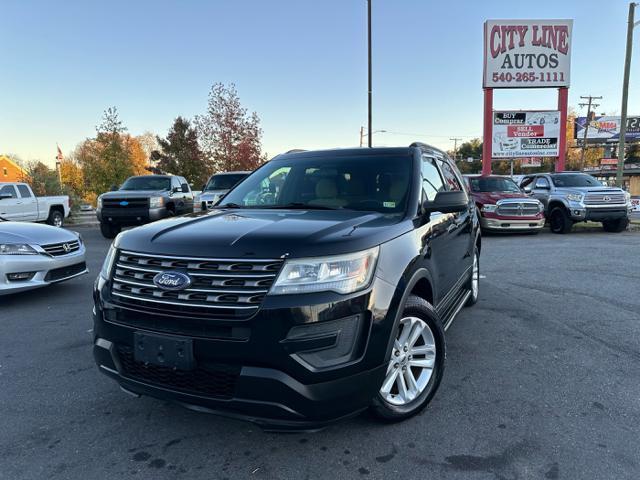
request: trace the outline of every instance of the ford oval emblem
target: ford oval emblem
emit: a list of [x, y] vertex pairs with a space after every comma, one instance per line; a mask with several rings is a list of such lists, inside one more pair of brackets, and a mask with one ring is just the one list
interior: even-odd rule
[[166, 272], [161, 272], [155, 275], [153, 279], [154, 284], [161, 289], [173, 291], [186, 289], [191, 285], [192, 281], [190, 277], [183, 273], [175, 271], [168, 271]]
[[125, 207], [129, 205], [129, 202], [125, 200], [124, 200], [120, 202], [119, 205]]

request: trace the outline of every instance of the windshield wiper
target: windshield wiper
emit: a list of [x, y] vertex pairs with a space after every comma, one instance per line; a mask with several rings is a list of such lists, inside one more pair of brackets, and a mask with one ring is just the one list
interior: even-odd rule
[[9, 221], [9, 220], [1, 216], [0, 217], [0, 221]]
[[300, 202], [291, 202], [291, 203], [280, 205], [270, 205], [256, 206], [256, 208], [273, 209], [290, 209], [313, 210], [336, 210], [343, 209], [343, 207], [332, 207], [324, 205], [316, 205], [308, 204]]
[[245, 206], [234, 203], [224, 203], [226, 204], [218, 205], [217, 205], [212, 208], [245, 208]]

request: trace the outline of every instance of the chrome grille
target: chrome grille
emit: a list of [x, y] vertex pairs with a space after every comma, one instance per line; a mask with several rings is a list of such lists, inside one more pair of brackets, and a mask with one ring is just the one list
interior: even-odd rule
[[[125, 251], [121, 251], [115, 266], [112, 285], [112, 295], [117, 298], [119, 303], [154, 309], [167, 307], [182, 311], [197, 310], [208, 310], [214, 314], [234, 316], [249, 316], [258, 309], [281, 267], [283, 260], [212, 259], [208, 258], [161, 256]], [[153, 279], [157, 274], [165, 271], [177, 271], [188, 274], [192, 281], [188, 288], [176, 291], [162, 290], [154, 284]]]
[[499, 202], [496, 211], [496, 215], [509, 216], [536, 216], [540, 211], [538, 202], [524, 201], [510, 201], [508, 202]]
[[75, 252], [80, 249], [80, 244], [78, 240], [53, 244], [51, 244], [42, 246], [46, 253], [53, 256], [60, 256], [70, 254]]
[[620, 204], [624, 204], [626, 201], [624, 193], [616, 191], [610, 192], [589, 192], [585, 195], [584, 202], [585, 205], [597, 205]]

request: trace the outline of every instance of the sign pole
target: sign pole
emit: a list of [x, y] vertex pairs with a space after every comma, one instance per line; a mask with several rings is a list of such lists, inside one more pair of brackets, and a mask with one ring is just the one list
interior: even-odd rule
[[560, 112], [560, 130], [558, 142], [558, 156], [555, 168], [555, 172], [561, 172], [565, 170], [566, 148], [567, 115], [568, 113], [568, 87], [560, 87], [558, 90], [558, 109]]
[[482, 176], [491, 175], [492, 147], [492, 139], [493, 131], [492, 133], [493, 117], [493, 88], [484, 88], [484, 110], [483, 133], [482, 167]]

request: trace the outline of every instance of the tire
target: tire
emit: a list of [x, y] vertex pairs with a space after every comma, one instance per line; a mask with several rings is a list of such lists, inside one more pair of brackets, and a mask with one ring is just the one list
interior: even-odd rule
[[603, 229], [607, 232], [619, 233], [625, 230], [628, 226], [629, 222], [628, 218], [624, 217], [625, 218], [621, 218], [613, 220], [607, 220], [602, 222], [603, 226]]
[[100, 223], [100, 229], [103, 236], [104, 237], [108, 239], [112, 239], [116, 237], [121, 230], [121, 226], [114, 225], [107, 223]]
[[[437, 391], [443, 375], [445, 360], [445, 344], [444, 333], [440, 319], [431, 305], [425, 299], [412, 295], [407, 298], [400, 321], [394, 328], [393, 334], [395, 339], [402, 339], [402, 334], [406, 328], [412, 329], [423, 325], [427, 327], [414, 343], [415, 352], [422, 348], [423, 352], [414, 354], [420, 358], [413, 358], [410, 354], [413, 350], [405, 350], [401, 347], [397, 349], [395, 343], [390, 355], [388, 366], [388, 373], [392, 374], [395, 364], [395, 377], [386, 375], [382, 382], [380, 389], [372, 400], [370, 409], [374, 416], [383, 421], [390, 422], [399, 422], [415, 415], [425, 408]], [[407, 374], [414, 378], [415, 389], [413, 398], [403, 399], [398, 385], [400, 381], [406, 385]], [[433, 366], [411, 366], [411, 363], [422, 361]], [[392, 384], [386, 393], [382, 391], [387, 384]], [[436, 358], [429, 362], [433, 358], [432, 351]], [[405, 364], [404, 370], [400, 364]]]
[[52, 209], [47, 220], [47, 224], [60, 228], [64, 226], [64, 215], [60, 210], [56, 209]]
[[[469, 307], [477, 303], [479, 296], [480, 270], [480, 265], [479, 261], [480, 255], [476, 245], [474, 248], [474, 255], [472, 267], [472, 273], [470, 278], [467, 284], [467, 289], [472, 292], [465, 304], [466, 307]], [[475, 281], [475, 287], [474, 284], [474, 279]]]
[[549, 217], [549, 221], [551, 232], [559, 234], [565, 234], [570, 232], [572, 228], [573, 224], [565, 209], [561, 207], [555, 207], [551, 212]]

